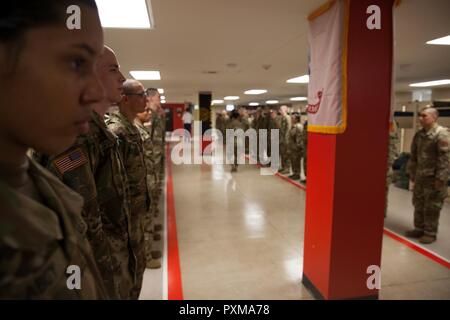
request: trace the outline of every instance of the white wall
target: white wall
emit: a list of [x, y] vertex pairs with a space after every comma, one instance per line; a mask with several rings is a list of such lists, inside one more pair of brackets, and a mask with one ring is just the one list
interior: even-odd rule
[[432, 94], [432, 99], [436, 101], [450, 101], [450, 88], [440, 88], [438, 89], [433, 89]]

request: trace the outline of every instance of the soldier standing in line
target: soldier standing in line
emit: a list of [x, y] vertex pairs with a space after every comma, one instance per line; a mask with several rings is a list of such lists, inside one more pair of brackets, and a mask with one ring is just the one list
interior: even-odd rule
[[[159, 214], [159, 205], [160, 199], [163, 193], [163, 186], [164, 176], [163, 176], [165, 161], [164, 163], [165, 155], [165, 124], [164, 111], [161, 107], [160, 100], [160, 95], [157, 89], [153, 88], [149, 88], [146, 90], [148, 98], [148, 107], [151, 112], [151, 124], [150, 137], [153, 147], [153, 151], [151, 155], [153, 157], [153, 161], [155, 168], [157, 174], [154, 181], [151, 184], [152, 203], [151, 208], [151, 213], [155, 219]], [[161, 240], [161, 235], [157, 233], [162, 230], [162, 224], [154, 224], [153, 235], [153, 239], [157, 241]]]
[[288, 150], [289, 136], [289, 132], [291, 128], [291, 120], [287, 113], [287, 106], [284, 105], [280, 107], [280, 112], [278, 125], [279, 133], [279, 147], [281, 159], [281, 167], [278, 172], [284, 174], [289, 173], [289, 159]]
[[[146, 176], [147, 187], [152, 204], [156, 202], [152, 192], [154, 186], [158, 179], [158, 173], [154, 162], [153, 151], [153, 144], [151, 138], [151, 133], [148, 128], [143, 125], [151, 120], [151, 112], [148, 107], [144, 112], [137, 114], [137, 118], [135, 120], [135, 124], [141, 135], [144, 149], [145, 161], [147, 168], [147, 178]], [[161, 263], [158, 259], [162, 257], [161, 251], [157, 250], [153, 250], [154, 224], [154, 216], [151, 211], [146, 217], [145, 226], [145, 237], [146, 245], [145, 252], [146, 254], [147, 268], [153, 269], [157, 269], [161, 267]]]
[[256, 147], [255, 152], [256, 150], [256, 155], [253, 155], [253, 159], [254, 157], [259, 164], [260, 162], [260, 158], [259, 154], [260, 149], [259, 144], [260, 139], [260, 135], [259, 131], [261, 123], [261, 109], [259, 106], [254, 113], [254, 118], [252, 122], [251, 126], [256, 132], [256, 138], [257, 136], [256, 143]]
[[123, 96], [119, 104], [119, 110], [111, 113], [109, 118], [106, 123], [109, 129], [117, 136], [120, 154], [123, 160], [128, 180], [128, 189], [130, 194], [131, 230], [131, 245], [137, 260], [136, 269], [135, 282], [131, 291], [131, 299], [138, 299], [142, 285], [143, 276], [146, 264], [144, 230], [146, 215], [149, 214], [150, 200], [148, 194], [146, 178], [147, 174], [141, 137], [139, 132], [134, 123], [137, 113], [144, 111], [147, 101], [146, 93], [141, 83], [135, 80], [127, 80], [124, 84]]
[[223, 141], [223, 118], [221, 113], [216, 113], [216, 116], [215, 129], [222, 134], [222, 143]]
[[[272, 146], [272, 138], [273, 130], [278, 129], [276, 123], [276, 119], [277, 113], [273, 110], [269, 108], [267, 115], [266, 120], [267, 136], [267, 154], [268, 158], [271, 158]], [[271, 166], [271, 162], [270, 162], [265, 166], [270, 167]]]
[[230, 120], [230, 118], [228, 112], [225, 110], [222, 111], [223, 123], [223, 127], [222, 125], [223, 130], [222, 135], [223, 133], [223, 139], [225, 145], [226, 143], [226, 129]]
[[[228, 121], [227, 129], [231, 129], [234, 131], [238, 129], [240, 129], [244, 130], [244, 125], [240, 119], [239, 112], [235, 110], [231, 113], [230, 119], [229, 123]], [[232, 165], [231, 172], [237, 172], [239, 154], [238, 153], [238, 144], [242, 143], [238, 137], [234, 136], [234, 140], [233, 157], [234, 161]]]
[[[1, 143], [0, 170], [0, 299], [100, 299], [109, 298], [92, 253], [90, 244], [86, 239], [86, 225], [81, 216], [83, 201], [81, 196], [66, 186], [49, 172], [27, 156], [27, 150], [31, 148], [43, 154], [58, 154], [74, 143], [77, 135], [86, 133], [89, 129], [89, 121], [93, 105], [100, 102], [104, 93], [96, 72], [95, 64], [103, 49], [103, 35], [95, 2], [86, 0], [56, 1], [43, 0], [38, 3], [18, 0], [2, 3], [0, 30], [0, 139]], [[78, 5], [83, 13], [83, 29], [69, 31], [66, 24], [66, 10], [69, 5]], [[79, 287], [69, 279], [73, 276], [79, 276]], [[82, 42], [87, 50], [77, 46]]]
[[308, 126], [308, 122], [306, 120], [303, 126], [302, 137], [302, 146], [303, 156], [302, 154], [303, 162], [303, 170], [305, 178], [305, 179], [301, 181], [301, 182], [306, 184], [307, 176], [307, 147], [308, 129], [307, 131]]
[[398, 156], [397, 147], [398, 139], [397, 126], [394, 120], [390, 125], [389, 138], [388, 162], [387, 174], [386, 185], [385, 202], [385, 206], [384, 217], [388, 216], [387, 215], [388, 197], [389, 191], [389, 187], [392, 182], [393, 176], [393, 171], [392, 166], [395, 160]]
[[[243, 125], [243, 129], [245, 133], [250, 127], [250, 123], [247, 110], [243, 107], [240, 107], [238, 113], [239, 111], [239, 118]], [[248, 154], [249, 152], [249, 139], [246, 138], [245, 141], [245, 153]]]
[[408, 166], [408, 171], [410, 178], [414, 184], [413, 198], [414, 212], [414, 229], [406, 232], [406, 237], [419, 238], [420, 243], [429, 244], [436, 241], [437, 236], [440, 212], [442, 208], [444, 200], [447, 196], [447, 189], [449, 169], [449, 134], [446, 128], [437, 124], [438, 112], [435, 108], [426, 107], [420, 113], [419, 119], [422, 127], [414, 136], [411, 148], [411, 156]]
[[[119, 69], [118, 61], [112, 49], [105, 46], [104, 51], [97, 64], [97, 71], [106, 94], [105, 100], [95, 105], [88, 133], [79, 136], [72, 147], [60, 154], [52, 157], [40, 156], [40, 163], [58, 177], [68, 186], [82, 195], [85, 201], [83, 215], [88, 227], [88, 239], [91, 244], [98, 265], [111, 299], [129, 299], [131, 288], [133, 284], [135, 261], [134, 254], [130, 249], [130, 216], [125, 171], [119, 152], [116, 137], [106, 126], [104, 122], [104, 116], [107, 109], [121, 100], [122, 86], [125, 79]], [[79, 163], [75, 166], [67, 167], [67, 163], [76, 156]]]
[[292, 120], [292, 127], [289, 132], [289, 141], [288, 143], [289, 153], [291, 161], [291, 165], [293, 173], [289, 178], [296, 180], [300, 180], [301, 164], [301, 160], [303, 151], [302, 148], [302, 133], [303, 129], [300, 121], [301, 117], [300, 114], [293, 114], [291, 118]]

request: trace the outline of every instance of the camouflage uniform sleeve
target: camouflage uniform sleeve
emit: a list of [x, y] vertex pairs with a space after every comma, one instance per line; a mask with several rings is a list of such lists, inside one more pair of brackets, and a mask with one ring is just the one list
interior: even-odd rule
[[[114, 297], [113, 283], [109, 275], [111, 275], [111, 258], [110, 248], [103, 230], [103, 223], [98, 201], [97, 184], [94, 174], [93, 166], [96, 165], [94, 147], [89, 139], [79, 137], [76, 144], [72, 148], [50, 160], [48, 167], [50, 171], [57, 174], [65, 184], [82, 196], [84, 200], [82, 215], [83, 220], [88, 226], [86, 235], [87, 239], [91, 246], [98, 266], [110, 295]], [[69, 162], [75, 153], [81, 154], [80, 158]]]
[[108, 128], [115, 134], [117, 140], [118, 148], [119, 151], [122, 158], [122, 159], [126, 159], [127, 149], [127, 144], [124, 137], [125, 137], [125, 133], [122, 127], [116, 123], [112, 122], [111, 122], [107, 124]]
[[443, 129], [438, 135], [437, 140], [437, 153], [438, 151], [436, 170], [436, 179], [441, 180], [439, 181], [447, 182], [448, 178], [449, 168], [449, 136], [447, 130]]
[[419, 134], [419, 132], [417, 132], [414, 137], [411, 146], [411, 156], [409, 162], [408, 160], [407, 168], [407, 172], [412, 180], [414, 180], [415, 179], [417, 163], [417, 141]]
[[302, 150], [303, 149], [303, 145], [302, 136], [303, 133], [301, 129], [297, 127], [296, 130], [295, 136], [296, 148], [297, 146], [298, 150]]

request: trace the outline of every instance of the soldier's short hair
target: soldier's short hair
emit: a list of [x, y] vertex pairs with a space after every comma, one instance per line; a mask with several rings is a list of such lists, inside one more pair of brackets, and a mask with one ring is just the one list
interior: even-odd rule
[[239, 112], [237, 110], [233, 110], [230, 117], [233, 119], [233, 118], [237, 118], [236, 119], [240, 117]]
[[126, 95], [126, 94], [135, 93], [136, 87], [138, 87], [140, 84], [140, 82], [136, 80], [132, 79], [127, 79], [123, 84], [123, 94]]
[[420, 113], [425, 112], [429, 113], [430, 114], [436, 119], [439, 117], [439, 113], [437, 109], [431, 106], [427, 106], [427, 107], [422, 108], [420, 112]]
[[300, 122], [301, 118], [301, 117], [300, 113], [296, 112], [295, 112], [291, 114], [292, 117], [296, 119], [296, 121]]
[[146, 91], [148, 97], [151, 97], [157, 95], [155, 94], [159, 94], [159, 93], [158, 89], [154, 88], [147, 88]]

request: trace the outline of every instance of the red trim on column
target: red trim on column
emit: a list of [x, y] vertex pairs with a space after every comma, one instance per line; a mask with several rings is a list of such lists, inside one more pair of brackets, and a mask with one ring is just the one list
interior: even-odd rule
[[169, 144], [166, 147], [166, 158], [167, 180], [167, 229], [168, 237], [167, 235], [168, 247], [168, 300], [183, 300], [183, 296], [181, 272], [179, 254], [177, 236], [176, 219], [173, 188], [172, 170]]

